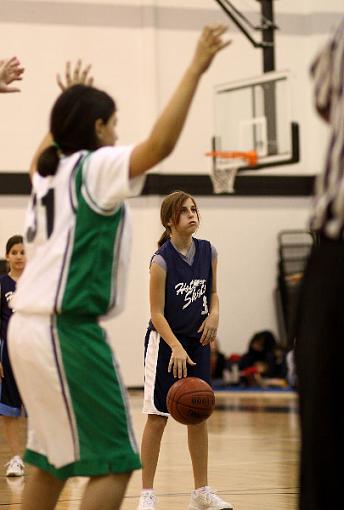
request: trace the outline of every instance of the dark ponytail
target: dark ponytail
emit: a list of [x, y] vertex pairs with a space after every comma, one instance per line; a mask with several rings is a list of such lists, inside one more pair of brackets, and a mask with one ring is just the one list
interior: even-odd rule
[[169, 229], [169, 227], [167, 227], [161, 236], [158, 242], [158, 248], [160, 248], [164, 243], [170, 239], [171, 233]]
[[60, 157], [59, 156], [59, 151], [56, 145], [54, 144], [45, 149], [39, 157], [37, 164], [37, 170], [40, 175], [44, 177], [51, 175], [55, 175], [59, 162]]

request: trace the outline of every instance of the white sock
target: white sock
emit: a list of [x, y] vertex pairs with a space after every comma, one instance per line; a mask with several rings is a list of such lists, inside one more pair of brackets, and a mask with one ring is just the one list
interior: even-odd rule
[[194, 493], [197, 494], [198, 494], [202, 492], [207, 491], [209, 487], [207, 486], [203, 486], [205, 487], [201, 487], [194, 490]]
[[155, 495], [154, 494], [154, 489], [142, 489], [141, 492], [142, 495], [147, 494]]

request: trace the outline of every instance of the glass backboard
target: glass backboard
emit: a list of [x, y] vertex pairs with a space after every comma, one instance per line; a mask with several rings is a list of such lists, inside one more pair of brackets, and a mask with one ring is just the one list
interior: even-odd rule
[[258, 77], [219, 85], [215, 87], [214, 98], [214, 126], [213, 151], [256, 151], [258, 158], [257, 168], [295, 163], [299, 161], [299, 139], [298, 124], [292, 121], [291, 108], [291, 98], [288, 72], [270, 72]]

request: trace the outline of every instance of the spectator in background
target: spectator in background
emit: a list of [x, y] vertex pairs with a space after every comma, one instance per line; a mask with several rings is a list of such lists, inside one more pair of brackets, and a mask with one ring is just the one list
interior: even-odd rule
[[12, 365], [9, 358], [7, 336], [8, 324], [13, 312], [11, 305], [11, 300], [16, 289], [16, 285], [25, 267], [26, 259], [22, 235], [14, 235], [7, 240], [6, 247], [6, 259], [8, 266], [8, 270], [6, 274], [0, 277], [0, 414], [5, 436], [11, 455], [11, 459], [6, 465], [6, 476], [13, 477], [20, 477], [24, 475], [24, 464], [21, 457], [23, 446], [21, 443], [20, 417], [22, 413], [22, 402], [12, 370]]
[[241, 357], [239, 361], [239, 368], [241, 372], [241, 378], [243, 383], [249, 385], [267, 386], [271, 385], [276, 386], [285, 386], [287, 371], [285, 355], [282, 349], [278, 346], [275, 338], [272, 332], [268, 330], [264, 330], [254, 334], [249, 343], [248, 350]]

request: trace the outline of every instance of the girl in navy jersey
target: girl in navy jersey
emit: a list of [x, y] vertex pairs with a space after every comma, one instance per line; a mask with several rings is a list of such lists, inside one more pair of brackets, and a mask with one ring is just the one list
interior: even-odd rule
[[[144, 413], [148, 414], [143, 436], [141, 450], [143, 488], [140, 499], [138, 510], [154, 510], [156, 501], [153, 485], [160, 449], [161, 439], [169, 416], [166, 406], [166, 396], [169, 389], [176, 379], [188, 376], [199, 377], [210, 384], [210, 342], [215, 341], [219, 317], [219, 304], [216, 283], [217, 257], [216, 251], [209, 241], [196, 239], [193, 235], [199, 227], [199, 214], [196, 203], [193, 197], [181, 191], [177, 191], [166, 197], [161, 206], [161, 221], [165, 231], [158, 243], [159, 248], [152, 258], [150, 270], [150, 296], [151, 318], [145, 340], [145, 362]], [[231, 505], [218, 497], [208, 485], [207, 470], [208, 445], [207, 422], [188, 426], [188, 445], [193, 467], [195, 489], [191, 495], [189, 510], [205, 509], [209, 510], [232, 509]]]
[[20, 431], [18, 418], [21, 414], [22, 403], [13, 374], [11, 364], [9, 359], [7, 343], [7, 330], [9, 320], [13, 312], [10, 303], [16, 288], [16, 283], [23, 271], [26, 259], [22, 236], [16, 234], [8, 240], [6, 246], [6, 258], [9, 268], [9, 273], [0, 277], [0, 378], [0, 414], [2, 417], [5, 435], [11, 452], [12, 457], [7, 465], [6, 476], [22, 476], [24, 473], [24, 465], [20, 455], [22, 447], [20, 440]]

